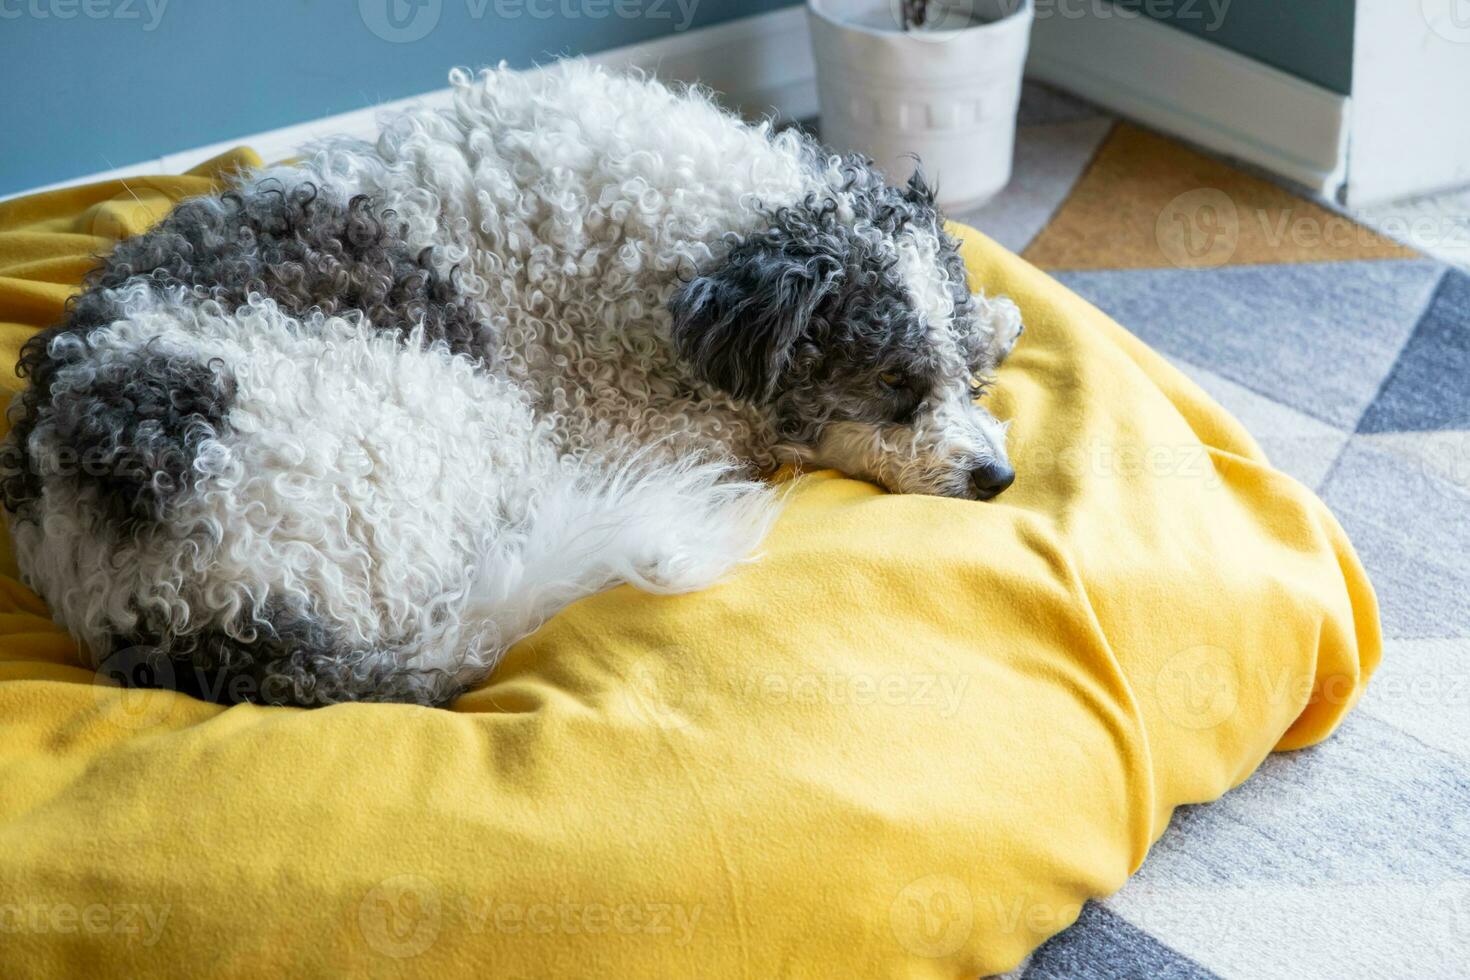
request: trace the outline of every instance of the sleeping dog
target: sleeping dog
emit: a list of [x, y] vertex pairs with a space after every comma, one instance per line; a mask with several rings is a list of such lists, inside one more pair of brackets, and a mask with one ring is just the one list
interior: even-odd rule
[[702, 94], [569, 61], [546, 71], [455, 74], [452, 108], [412, 111], [386, 122], [377, 143], [340, 139], [316, 143], [298, 163], [247, 174], [218, 195], [184, 202], [150, 232], [124, 242], [87, 281], [64, 321], [27, 343], [19, 367], [30, 387], [14, 401], [2, 494], [25, 577], [97, 661], [143, 657], [179, 687], [222, 700], [315, 705], [360, 699], [441, 704], [484, 678], [507, 647], [568, 602], [622, 581], [659, 592], [701, 589], [751, 554], [773, 518], [773, 492], [758, 478], [782, 463], [835, 468], [895, 491], [988, 500], [1012, 482], [1003, 426], [975, 402], [1022, 329], [1014, 303], [975, 292], [921, 175], [893, 188], [864, 159], [831, 155], [799, 132], [741, 123]]

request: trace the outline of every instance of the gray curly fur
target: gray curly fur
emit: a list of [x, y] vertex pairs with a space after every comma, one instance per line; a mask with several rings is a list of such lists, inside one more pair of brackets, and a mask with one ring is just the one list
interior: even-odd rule
[[[40, 494], [42, 472], [29, 438], [35, 425], [58, 412], [85, 414], [84, 407], [52, 405], [51, 389], [59, 371], [88, 361], [87, 334], [119, 318], [117, 291], [130, 282], [143, 280], [160, 293], [187, 291], [195, 302], [213, 301], [230, 310], [255, 293], [272, 299], [295, 316], [316, 310], [328, 315], [359, 311], [377, 328], [405, 332], [422, 325], [425, 343], [445, 342], [452, 351], [480, 357], [490, 348], [487, 325], [478, 318], [474, 301], [431, 268], [428, 249], [411, 256], [392, 214], [360, 194], [341, 207], [331, 203], [309, 184], [289, 191], [268, 184], [183, 202], [149, 232], [123, 241], [85, 280], [62, 323], [37, 334], [25, 343], [15, 371], [31, 383], [11, 406], [12, 436], [0, 483], [0, 503], [24, 520], [28, 503]], [[223, 405], [162, 405], [156, 396], [163, 392], [198, 388], [175, 375], [198, 367], [154, 365], [164, 376], [97, 380], [95, 397], [105, 413], [77, 445], [63, 436], [58, 442], [84, 450], [94, 442], [108, 446], [109, 458], [136, 465], [126, 450], [137, 449], [144, 459], [167, 456], [169, 485], [183, 487], [178, 475], [192, 458], [187, 431], [218, 425]], [[143, 488], [120, 482], [109, 488], [115, 507], [139, 517], [160, 514], [159, 487]], [[104, 408], [124, 409], [131, 404], [146, 413], [134, 421], [115, 419]], [[140, 433], [157, 433], [147, 447], [130, 445]], [[157, 426], [146, 410], [158, 404]]]
[[[891, 255], [839, 217], [837, 200], [829, 197], [775, 210], [768, 230], [736, 240], [725, 262], [689, 282], [671, 301], [674, 341], [683, 356], [707, 382], [736, 397], [768, 406], [781, 439], [807, 443], [832, 419], [902, 423], [908, 421], [937, 380], [940, 365]], [[919, 225], [939, 236], [942, 259], [949, 271], [956, 319], [968, 316], [973, 303], [957, 243], [943, 231], [943, 222], [922, 172], [917, 170], [903, 190], [891, 187], [865, 157], [849, 156], [843, 161], [856, 218], [873, 224], [890, 242], [911, 225]], [[969, 368], [981, 376], [996, 367], [983, 338], [972, 332], [961, 335]], [[897, 375], [905, 382], [898, 388], [880, 383], [884, 375]]]
[[[194, 460], [201, 444], [222, 432], [234, 382], [218, 365], [186, 360], [145, 349], [131, 358], [98, 366], [84, 365], [85, 385], [72, 386], [67, 398], [54, 400], [35, 420], [44, 430], [32, 442], [55, 450], [24, 455], [28, 473], [40, 478], [75, 478], [107, 521], [124, 534], [166, 520], [172, 502], [194, 487]], [[79, 345], [58, 345], [60, 364], [74, 366], [84, 357]], [[23, 517], [25, 510], [19, 500], [14, 508]]]
[[188, 634], [171, 633], [155, 624], [113, 639], [112, 649], [102, 663], [102, 673], [127, 686], [166, 687], [218, 704], [253, 703], [312, 707], [352, 701], [445, 704], [462, 690], [445, 671], [404, 668], [379, 656], [376, 650], [352, 650], [326, 624], [271, 603], [234, 633], [214, 628]]
[[[232, 309], [259, 293], [293, 314], [359, 312], [378, 329], [405, 333], [419, 327], [425, 342], [483, 359], [492, 342], [471, 298], [431, 268], [428, 250], [410, 255], [394, 216], [363, 195], [337, 206], [310, 184], [290, 191], [267, 184], [183, 202], [152, 230], [122, 242], [86, 280], [63, 322], [32, 337], [23, 348], [16, 372], [31, 382], [11, 406], [12, 432], [4, 449], [0, 501], [19, 520], [27, 520], [47, 480], [70, 480], [103, 516], [109, 533], [119, 536], [166, 534], [171, 502], [191, 490], [199, 446], [224, 432], [234, 381], [218, 366], [146, 351], [136, 358], [98, 368], [92, 363], [89, 334], [121, 317], [119, 289], [140, 280], [161, 295]], [[296, 611], [274, 606], [249, 610], [231, 629], [178, 634], [146, 609], [137, 609], [142, 628], [114, 638], [112, 655], [138, 662], [130, 677], [171, 677], [171, 685], [214, 700], [312, 705], [355, 699], [441, 703], [458, 692], [441, 674], [385, 668], [373, 651], [345, 649], [329, 628]], [[67, 398], [52, 397], [60, 379], [67, 379]]]

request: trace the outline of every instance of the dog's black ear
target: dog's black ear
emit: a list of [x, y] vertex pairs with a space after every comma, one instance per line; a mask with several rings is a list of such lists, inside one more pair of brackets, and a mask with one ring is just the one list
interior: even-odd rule
[[812, 315], [822, 301], [838, 289], [842, 265], [830, 254], [804, 254], [790, 243], [761, 238], [738, 245], [721, 265], [685, 284], [670, 301], [675, 347], [700, 378], [739, 399], [765, 403], [775, 394], [780, 376], [789, 367], [798, 343], [810, 326]]
[[921, 164], [916, 158], [915, 168], [906, 185], [904, 192], [904, 198], [914, 204], [929, 207], [935, 207], [937, 192], [937, 184], [930, 184], [924, 172]]

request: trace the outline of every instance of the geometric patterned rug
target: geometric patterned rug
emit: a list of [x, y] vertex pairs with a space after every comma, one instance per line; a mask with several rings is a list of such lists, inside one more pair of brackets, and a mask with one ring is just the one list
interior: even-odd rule
[[1169, 358], [1250, 428], [1275, 465], [1318, 491], [1345, 527], [1370, 573], [1380, 599], [1386, 645], [1383, 663], [1360, 706], [1332, 738], [1315, 748], [1271, 756], [1252, 778], [1214, 804], [1182, 808], [1135, 878], [1118, 894], [1088, 907], [1075, 926], [1046, 944], [1014, 976], [1032, 980], [1129, 977], [1204, 978], [1470, 977], [1470, 275], [1391, 241], [1343, 215], [1267, 180], [1030, 83], [1023, 99], [1014, 182], [1002, 196], [979, 210], [953, 215], [1023, 254]]

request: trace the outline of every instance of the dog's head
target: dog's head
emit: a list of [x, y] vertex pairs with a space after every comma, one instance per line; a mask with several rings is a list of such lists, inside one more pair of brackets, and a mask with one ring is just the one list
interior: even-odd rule
[[976, 402], [1021, 329], [1019, 312], [1009, 300], [972, 294], [955, 241], [946, 234], [931, 191], [919, 173], [903, 189], [888, 187], [866, 161], [850, 157], [841, 163], [842, 183], [834, 193], [774, 212], [768, 230], [740, 239], [717, 265], [685, 284], [672, 300], [673, 336], [681, 354], [700, 378], [738, 399], [755, 403], [769, 411], [786, 456], [876, 481], [894, 491], [988, 500], [1007, 488], [1015, 477], [1004, 448], [1006, 427]]

